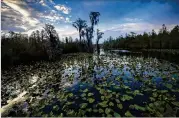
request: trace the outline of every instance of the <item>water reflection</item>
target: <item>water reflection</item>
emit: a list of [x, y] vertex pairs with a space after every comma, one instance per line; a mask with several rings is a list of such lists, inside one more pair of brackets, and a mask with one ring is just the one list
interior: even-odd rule
[[[138, 57], [130, 55], [119, 55], [116, 53], [105, 53], [101, 51], [101, 55], [87, 55], [72, 57], [65, 58], [58, 62], [49, 63], [45, 62], [38, 63], [32, 66], [20, 66], [9, 71], [4, 71], [2, 74], [2, 86], [5, 86], [2, 89], [2, 94], [3, 98], [2, 101], [3, 105], [7, 105], [7, 100], [16, 98], [23, 90], [27, 90], [27, 101], [24, 102], [21, 109], [22, 109], [26, 112], [28, 111], [27, 106], [27, 102], [31, 107], [40, 105], [39, 101], [44, 100], [48, 101], [43, 104], [45, 106], [45, 112], [50, 111], [46, 109], [47, 108], [53, 108], [53, 106], [61, 103], [62, 102], [57, 100], [63, 100], [61, 97], [64, 93], [57, 94], [59, 91], [68, 90], [69, 94], [68, 96], [75, 96], [75, 99], [71, 99], [66, 103], [70, 104], [69, 101], [81, 104], [82, 102], [88, 99], [81, 96], [84, 96], [83, 91], [86, 91], [86, 89], [92, 94], [95, 100], [94, 104], [95, 103], [101, 102], [101, 94], [105, 94], [111, 102], [113, 102], [110, 92], [114, 92], [114, 96], [120, 94], [122, 100], [121, 103], [125, 105], [123, 111], [119, 111], [123, 116], [126, 111], [130, 104], [135, 104], [146, 105], [140, 101], [136, 101], [140, 98], [135, 95], [134, 99], [126, 103], [124, 99], [131, 99], [128, 93], [133, 94], [141, 94], [145, 96], [139, 96], [143, 102], [148, 102], [150, 97], [154, 90], [169, 90], [174, 92], [178, 90], [179, 70], [177, 66], [167, 61], [162, 60], [162, 61], [155, 58], [139, 56]], [[171, 94], [176, 95], [176, 99], [178, 100], [177, 96], [177, 92]], [[139, 117], [141, 112], [135, 112]], [[118, 111], [116, 107], [114, 107], [114, 110]], [[93, 102], [93, 99], [90, 99], [90, 102]], [[96, 116], [100, 116], [98, 113]], [[60, 96], [60, 99], [56, 99], [59, 97]], [[61, 109], [63, 106], [60, 106]], [[148, 93], [144, 93], [147, 91]], [[54, 103], [51, 105], [50, 103]], [[69, 93], [72, 92], [73, 94]]]

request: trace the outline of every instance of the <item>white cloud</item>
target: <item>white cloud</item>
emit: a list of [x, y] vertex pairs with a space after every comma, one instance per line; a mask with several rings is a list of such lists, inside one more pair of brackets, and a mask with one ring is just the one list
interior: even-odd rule
[[69, 17], [66, 17], [66, 18], [60, 14], [58, 13], [54, 10], [51, 10], [53, 11], [42, 13], [38, 13], [38, 15], [36, 15], [40, 18], [43, 18], [43, 20], [50, 21], [50, 22], [58, 24], [61, 20], [62, 21], [66, 23], [70, 23], [71, 22]]
[[71, 12], [71, 8], [67, 7], [68, 6], [58, 4], [58, 5], [53, 6], [58, 10], [61, 11], [65, 14], [69, 14]]
[[53, 0], [49, 0], [51, 4], [55, 5], [54, 1]]
[[[70, 23], [70, 17], [67, 16], [65, 17], [60, 14], [55, 10], [51, 9], [46, 9], [45, 12], [41, 11], [43, 12], [38, 11], [32, 7], [29, 6], [26, 2], [22, 1], [17, 1], [7, 0], [2, 2], [1, 12], [2, 30], [10, 30], [19, 32], [23, 32], [29, 34], [33, 31], [39, 29], [46, 23], [49, 23], [57, 25], [57, 24], [62, 23]], [[42, 0], [40, 1], [47, 2], [46, 0]], [[32, 1], [27, 1], [30, 2], [34, 2]], [[41, 4], [43, 4], [42, 2]], [[55, 27], [57, 27], [56, 25]]]
[[[28, 11], [27, 9], [24, 8], [19, 5], [22, 5], [22, 4], [24, 5], [25, 3], [21, 1], [18, 2], [17, 1], [7, 0], [6, 1], [4, 0], [3, 3], [5, 3], [10, 8], [9, 11], [7, 10], [7, 7], [6, 10], [7, 12], [9, 12], [7, 15], [9, 14], [13, 14], [13, 13], [10, 13], [9, 11], [12, 11], [13, 10], [13, 12], [15, 12], [17, 14], [18, 11], [18, 16], [16, 16], [17, 19], [18, 19], [18, 17], [21, 17], [23, 22], [22, 22], [23, 25], [31, 26], [33, 27], [36, 26], [39, 23], [40, 23], [39, 20], [37, 20], [36, 18], [31, 17], [31, 12]], [[6, 15], [6, 14], [4, 14], [2, 13], [3, 15]], [[15, 16], [14, 17], [15, 17]], [[9, 19], [10, 20], [10, 19]]]
[[132, 22], [142, 21], [144, 19], [136, 18], [124, 18], [125, 21]]
[[77, 38], [78, 38], [78, 32], [71, 26], [65, 25], [67, 26], [62, 27], [64, 28], [58, 28], [57, 26], [56, 30], [60, 37], [61, 38], [69, 37], [70, 36], [74, 38], [74, 39]]
[[39, 3], [43, 6], [48, 6], [45, 2], [45, 0], [40, 0], [40, 2]]

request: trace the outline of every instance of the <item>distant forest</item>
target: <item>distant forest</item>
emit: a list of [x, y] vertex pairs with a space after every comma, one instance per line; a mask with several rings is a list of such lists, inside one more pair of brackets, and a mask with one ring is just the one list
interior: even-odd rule
[[152, 32], [148, 32], [150, 33], [145, 32], [142, 34], [137, 34], [137, 35], [133, 32], [129, 33], [131, 34], [126, 34], [126, 37], [120, 36], [116, 38], [109, 37], [103, 44], [103, 48], [106, 50], [111, 49], [179, 49], [179, 27], [178, 25], [174, 27], [171, 31], [168, 31], [166, 26], [163, 23], [161, 30], [160, 28], [158, 35], [153, 29]]

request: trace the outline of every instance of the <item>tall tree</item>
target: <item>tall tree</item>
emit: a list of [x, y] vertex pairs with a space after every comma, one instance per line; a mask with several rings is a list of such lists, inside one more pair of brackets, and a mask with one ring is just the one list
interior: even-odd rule
[[97, 25], [99, 21], [99, 19], [100, 13], [98, 12], [91, 12], [89, 16], [90, 18], [91, 23], [92, 31], [94, 31], [94, 25]]
[[93, 52], [92, 44], [92, 40], [93, 34], [92, 27], [86, 27], [85, 32], [86, 37], [87, 41], [88, 49], [89, 52]]
[[100, 50], [99, 41], [102, 37], [102, 35], [105, 33], [101, 32], [99, 31], [101, 30], [97, 29], [97, 37], [96, 44], [97, 48], [96, 46], [98, 56], [100, 54]]
[[54, 57], [58, 55], [58, 54], [62, 52], [60, 51], [59, 46], [59, 38], [54, 26], [49, 24], [45, 24], [45, 25], [44, 29], [46, 38], [50, 41], [50, 47], [48, 47], [49, 51], [48, 49], [49, 59], [54, 59]]
[[[94, 25], [97, 25], [99, 21], [99, 19], [100, 13], [98, 12], [90, 12], [90, 15], [89, 15], [91, 23], [92, 33], [95, 31], [94, 30]], [[93, 35], [93, 34], [92, 34], [92, 35]]]
[[75, 27], [79, 33], [79, 38], [81, 43], [82, 34], [82, 30], [87, 26], [86, 21], [79, 18], [80, 19], [77, 19], [74, 23], [73, 21], [73, 25], [72, 23], [73, 27]]

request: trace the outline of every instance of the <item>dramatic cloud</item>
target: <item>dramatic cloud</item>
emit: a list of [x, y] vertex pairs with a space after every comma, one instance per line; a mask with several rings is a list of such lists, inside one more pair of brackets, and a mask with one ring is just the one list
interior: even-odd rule
[[[3, 1], [1, 15], [2, 13], [2, 29], [10, 29], [8, 28], [12, 29], [19, 29], [21, 31], [26, 30], [30, 27], [34, 27], [38, 24], [40, 23], [39, 20], [31, 16], [31, 12], [30, 12], [24, 7], [21, 6], [26, 6], [26, 3], [17, 1], [7, 0], [5, 1]], [[14, 28], [13, 27], [14, 25]]]
[[[179, 8], [175, 1], [179, 0], [174, 0], [163, 2], [158, 2], [158, 0], [147, 0], [143, 1], [129, 0], [94, 0], [91, 1], [87, 0], [77, 2], [72, 0], [68, 1], [62, 0], [3, 0], [1, 3], [1, 28], [3, 31], [7, 31], [11, 30], [17, 32], [23, 32], [29, 34], [34, 30], [42, 29], [47, 22], [55, 26], [55, 28], [59, 34], [60, 38], [67, 36], [71, 36], [74, 38], [78, 38], [78, 33], [74, 27], [72, 27], [72, 22], [79, 18], [86, 20], [88, 25], [90, 25], [89, 14], [92, 11], [96, 11], [100, 12], [99, 24], [95, 26], [95, 32], [97, 28], [104, 32], [103, 38], [99, 41], [103, 42], [102, 41], [110, 36], [117, 37], [121, 35], [125, 35], [127, 33], [134, 32], [138, 34], [144, 32], [150, 32], [153, 28], [157, 33], [162, 26], [162, 24], [166, 24], [167, 28], [170, 29], [175, 25], [179, 24]], [[96, 36], [96, 31], [94, 34], [93, 42], [95, 42]]]
[[65, 14], [69, 14], [71, 12], [71, 8], [67, 7], [68, 6], [57, 4], [59, 5], [54, 6], [57, 10], [61, 11]]
[[[40, 29], [40, 27], [43, 27], [45, 23], [58, 24], [62, 23], [62, 22], [66, 23], [70, 23], [70, 17], [66, 16], [64, 16], [54, 9], [49, 7], [46, 0], [41, 0], [38, 2], [34, 2], [33, 0], [23, 1], [4, 0], [2, 3], [1, 12], [2, 30], [10, 30], [14, 31], [25, 32], [29, 34], [34, 30]], [[38, 4], [41, 5], [44, 10], [45, 11], [40, 11], [37, 9], [33, 8], [36, 4], [38, 7]], [[61, 8], [66, 14], [70, 12], [69, 8], [66, 7], [63, 7]], [[54, 4], [56, 4], [51, 0], [47, 2], [49, 2], [53, 5]], [[33, 4], [33, 6], [28, 5], [30, 4]], [[66, 10], [64, 9], [66, 8]]]

